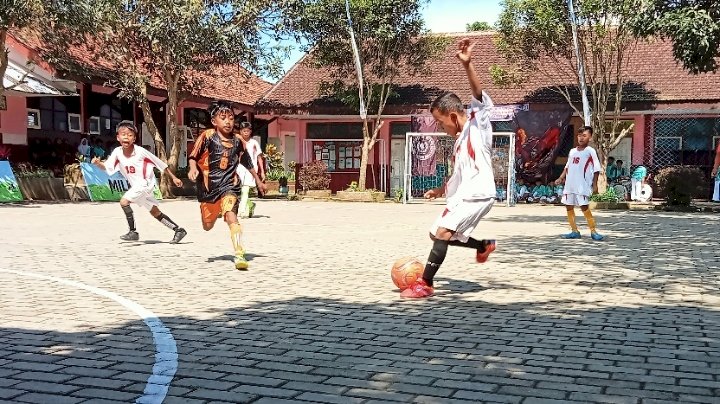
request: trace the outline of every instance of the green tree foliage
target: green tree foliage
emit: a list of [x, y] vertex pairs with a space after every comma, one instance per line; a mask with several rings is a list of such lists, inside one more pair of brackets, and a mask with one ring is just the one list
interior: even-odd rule
[[[383, 112], [389, 98], [393, 96], [393, 89], [400, 74], [418, 75], [426, 72], [427, 62], [438, 55], [448, 43], [443, 37], [428, 34], [421, 11], [427, 0], [350, 0], [350, 11], [364, 78], [364, 103], [371, 108], [367, 117], [363, 121], [364, 126], [360, 173], [358, 188], [365, 191], [368, 158], [383, 124]], [[329, 69], [332, 80], [323, 82], [318, 90], [321, 96], [332, 96], [358, 107], [359, 97], [349, 96], [358, 93], [359, 82], [355, 67], [354, 56], [351, 46], [344, 0], [305, 0], [295, 11], [295, 27], [300, 35], [305, 38], [312, 50], [307, 62], [316, 67]]]
[[[233, 68], [243, 67], [250, 71], [279, 75], [283, 53], [268, 45], [268, 38], [275, 38], [285, 32], [287, 26], [282, 17], [282, 8], [294, 4], [295, 0], [54, 0], [54, 7], [58, 11], [53, 28], [45, 38], [54, 44], [54, 56], [57, 62], [72, 62], [63, 51], [70, 44], [84, 47], [105, 64], [109, 64], [110, 76], [109, 85], [119, 89], [121, 96], [138, 101], [149, 129], [155, 140], [158, 155], [175, 171], [180, 154], [181, 134], [178, 128], [178, 107], [183, 100], [207, 84], [200, 78], [218, 74], [218, 67]], [[152, 118], [147, 93], [150, 83], [167, 88], [167, 138], [171, 145], [169, 156], [165, 156], [165, 143]], [[64, 17], [70, 14], [78, 15], [82, 9], [89, 12], [78, 21]], [[161, 186], [164, 195], [170, 195], [168, 179], [164, 177]], [[243, 85], [237, 82], [227, 82], [227, 87]]]
[[674, 56], [686, 69], [694, 73], [713, 72], [718, 70], [718, 59], [720, 55], [720, 3], [716, 0], [644, 0], [641, 7], [636, 14], [636, 19], [634, 23], [634, 30], [637, 35], [647, 37], [655, 35], [672, 40]]
[[493, 30], [493, 28], [489, 23], [482, 21], [475, 21], [475, 22], [468, 24], [466, 24], [466, 31], [470, 32], [475, 31], [489, 31]]
[[[632, 31], [632, 23], [642, 0], [575, 0], [580, 54], [585, 66], [587, 87], [591, 109], [591, 125], [595, 129], [594, 142], [603, 166], [600, 177], [599, 186], [603, 192], [606, 185], [605, 169], [608, 153], [617, 146], [633, 126], [620, 128], [623, 86], [625, 82], [625, 68], [637, 41]], [[579, 95], [580, 79], [566, 0], [506, 0], [497, 25], [499, 35], [498, 48], [507, 61], [507, 66], [493, 66], [491, 74], [495, 83], [506, 86], [518, 85], [532, 75], [539, 74], [555, 78], [568, 77], [568, 83], [555, 85], [552, 89], [563, 96], [578, 115], [583, 116]], [[606, 111], [612, 114], [611, 124], [606, 125]]]
[[[4, 0], [0, 6], [0, 46], [3, 46], [0, 50], [0, 99], [2, 99], [5, 91], [13, 88], [17, 83], [6, 88], [1, 80], [5, 75], [9, 63], [8, 56], [9, 52], [5, 45], [6, 43], [8, 31], [12, 29], [20, 29], [34, 24], [38, 24], [45, 12], [45, 8], [42, 0]], [[18, 84], [24, 82], [24, 77], [21, 77]]]

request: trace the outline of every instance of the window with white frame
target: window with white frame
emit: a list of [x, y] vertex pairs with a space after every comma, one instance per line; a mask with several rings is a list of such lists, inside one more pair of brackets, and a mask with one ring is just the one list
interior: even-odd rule
[[40, 112], [38, 109], [27, 109], [27, 127], [31, 129], [41, 129]]
[[100, 118], [95, 116], [94, 117], [90, 117], [89, 122], [88, 128], [88, 132], [91, 134], [100, 134], [101, 129], [100, 124]]
[[68, 131], [71, 132], [77, 133], [81, 132], [81, 116], [82, 115], [78, 114], [69, 113], [68, 116]]

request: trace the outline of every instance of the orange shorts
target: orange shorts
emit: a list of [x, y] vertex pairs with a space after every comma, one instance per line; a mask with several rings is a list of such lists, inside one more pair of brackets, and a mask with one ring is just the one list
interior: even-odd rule
[[224, 217], [227, 212], [231, 212], [238, 213], [239, 202], [237, 197], [235, 194], [229, 193], [214, 202], [201, 202], [200, 207], [203, 225], [213, 225], [220, 215]]

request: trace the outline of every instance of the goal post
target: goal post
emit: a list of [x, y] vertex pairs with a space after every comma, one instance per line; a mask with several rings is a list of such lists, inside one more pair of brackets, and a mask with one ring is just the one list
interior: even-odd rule
[[[403, 203], [412, 203], [422, 201], [424, 193], [431, 189], [444, 185], [452, 172], [453, 150], [455, 139], [444, 133], [428, 133], [406, 132], [403, 198]], [[493, 134], [492, 154], [492, 163], [496, 186], [496, 200], [503, 203], [507, 206], [515, 206], [514, 190], [515, 186], [515, 135], [510, 132], [499, 132]]]

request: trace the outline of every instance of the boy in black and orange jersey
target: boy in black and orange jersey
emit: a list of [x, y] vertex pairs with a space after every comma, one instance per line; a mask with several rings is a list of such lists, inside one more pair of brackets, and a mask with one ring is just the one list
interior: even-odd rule
[[265, 185], [260, 180], [241, 139], [233, 134], [234, 122], [234, 116], [232, 105], [225, 102], [219, 101], [211, 104], [208, 108], [214, 128], [204, 132], [199, 136], [189, 157], [189, 168], [188, 176], [190, 180], [195, 181], [201, 175], [197, 185], [197, 194], [202, 216], [203, 229], [207, 231], [212, 229], [220, 213], [230, 228], [231, 238], [235, 252], [234, 262], [236, 269], [248, 269], [248, 263], [245, 258], [241, 240], [242, 231], [238, 219], [238, 196], [239, 184], [236, 172], [239, 163], [245, 166], [256, 181], [261, 191], [265, 191]]

